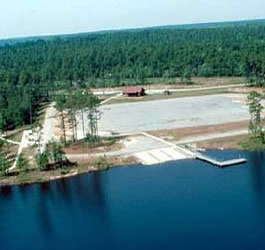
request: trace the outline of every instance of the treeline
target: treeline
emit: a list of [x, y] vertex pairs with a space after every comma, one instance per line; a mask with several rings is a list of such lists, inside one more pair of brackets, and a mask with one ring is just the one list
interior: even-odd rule
[[34, 85], [34, 83], [20, 84], [14, 84], [14, 82], [6, 82], [0, 82], [0, 133], [13, 128], [27, 124], [32, 124], [36, 117], [36, 112], [37, 108], [41, 102], [45, 100], [47, 101], [49, 92], [48, 87], [43, 84]]
[[69, 37], [65, 36], [47, 40], [43, 39], [0, 47], [0, 130], [11, 124], [16, 126], [31, 122], [31, 117], [40, 99], [47, 96], [54, 89], [62, 88], [62, 83], [66, 82], [71, 85], [82, 87], [98, 87], [123, 85], [123, 79], [130, 79], [135, 83], [146, 83], [146, 79], [152, 77], [163, 77], [167, 78], [201, 76], [205, 77], [218, 76], [247, 76], [252, 77], [252, 82], [255, 76], [265, 76], [265, 23], [237, 26], [228, 26], [212, 28], [192, 29], [177, 29], [169, 28], [97, 33]]
[[249, 73], [249, 68], [252, 64], [261, 66], [264, 71], [265, 31], [265, 24], [255, 24], [243, 26], [176, 30], [172, 29], [127, 31], [85, 35], [67, 38], [56, 38], [52, 40], [42, 40], [9, 46], [0, 48], [0, 82], [6, 81], [18, 84], [48, 82], [53, 83], [57, 81], [85, 81], [95, 77], [103, 79], [116, 78], [117, 82], [122, 78], [173, 77], [180, 77], [187, 74], [194, 76], [242, 76]]

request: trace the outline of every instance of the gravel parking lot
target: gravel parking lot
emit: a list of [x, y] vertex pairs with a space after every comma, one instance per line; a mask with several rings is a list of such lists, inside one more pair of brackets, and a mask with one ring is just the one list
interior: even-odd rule
[[194, 97], [190, 97], [144, 102], [130, 103], [101, 106], [102, 117], [99, 123], [99, 131], [121, 133], [132, 133], [142, 131], [149, 131], [187, 127], [191, 127], [205, 125], [211, 125], [218, 124], [241, 121], [249, 119], [248, 109], [245, 104], [246, 96], [240, 95], [235, 95], [224, 94], [220, 95], [214, 95]]

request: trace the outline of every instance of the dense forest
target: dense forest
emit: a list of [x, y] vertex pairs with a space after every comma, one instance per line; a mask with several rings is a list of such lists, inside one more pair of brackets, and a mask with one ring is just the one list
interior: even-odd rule
[[146, 78], [157, 77], [166, 77], [164, 78], [202, 76], [206, 77], [217, 76], [242, 76], [264, 78], [265, 73], [265, 24], [261, 22], [241, 25], [224, 25], [183, 28], [170, 27], [106, 32], [86, 34], [71, 36], [63, 36], [35, 39], [18, 43], [7, 44], [0, 46], [0, 131], [6, 130], [9, 125], [16, 126], [31, 122], [35, 108], [43, 98], [47, 98], [53, 89], [62, 88], [64, 83], [71, 85], [83, 87], [103, 87], [107, 85], [115, 86], [122, 85], [124, 79], [132, 79], [134, 84], [146, 82]]

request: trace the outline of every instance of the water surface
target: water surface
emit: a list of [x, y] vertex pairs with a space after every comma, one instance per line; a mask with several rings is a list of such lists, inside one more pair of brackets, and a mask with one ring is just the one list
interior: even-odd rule
[[[265, 162], [262, 154], [252, 153], [240, 153], [249, 160], [247, 164], [222, 169], [194, 160], [187, 160], [168, 163], [152, 167], [134, 166], [118, 168], [104, 172], [97, 172], [50, 183], [0, 189], [0, 250], [21, 249], [147, 249], [265, 249], [265, 183], [264, 168]], [[209, 154], [225, 159], [232, 156], [238, 156], [238, 152], [233, 151], [213, 152]]]

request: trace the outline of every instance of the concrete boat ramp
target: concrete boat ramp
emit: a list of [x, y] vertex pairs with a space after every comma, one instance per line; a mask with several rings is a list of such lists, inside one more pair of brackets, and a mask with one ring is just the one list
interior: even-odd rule
[[158, 141], [167, 145], [168, 147], [159, 148], [157, 149], [153, 149], [135, 153], [134, 156], [140, 160], [144, 165], [153, 165], [167, 162], [171, 161], [187, 159], [192, 158], [207, 162], [215, 166], [222, 167], [226, 167], [241, 164], [247, 161], [245, 158], [239, 158], [222, 161], [218, 160], [194, 150], [191, 150], [174, 144], [157, 137], [144, 132], [141, 133], [141, 134], [154, 140]]
[[144, 165], [153, 165], [170, 161], [180, 160], [182, 159], [186, 159], [188, 158], [187, 155], [186, 155], [172, 147], [166, 147], [168, 148], [163, 148], [146, 151], [134, 154]]

